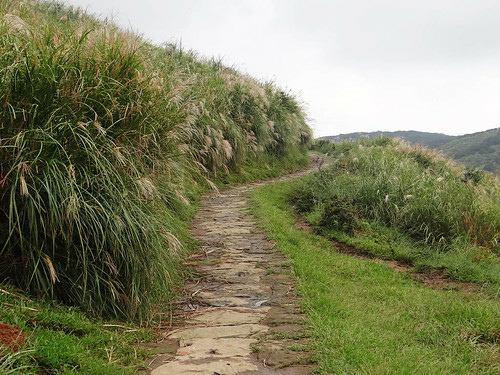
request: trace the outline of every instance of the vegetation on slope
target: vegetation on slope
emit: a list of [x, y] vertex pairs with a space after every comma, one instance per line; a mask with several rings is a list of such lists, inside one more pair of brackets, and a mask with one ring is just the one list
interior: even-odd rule
[[500, 128], [495, 128], [487, 131], [464, 135], [442, 145], [439, 149], [445, 154], [451, 157], [455, 160], [468, 166], [478, 168], [482, 168], [487, 171], [500, 175]]
[[467, 169], [435, 152], [418, 146], [412, 146], [386, 138], [336, 144], [331, 166], [306, 179], [289, 197], [294, 206], [319, 232], [355, 246], [373, 255], [403, 261], [421, 268], [445, 268], [447, 276], [460, 280], [477, 281], [500, 295], [500, 195], [500, 182], [498, 177], [475, 170]]
[[443, 289], [432, 289], [422, 283], [416, 282], [410, 274], [403, 272], [396, 272], [378, 260], [364, 259], [339, 252], [334, 244], [324, 237], [304, 232], [295, 227], [295, 212], [286, 197], [295, 191], [301, 182], [292, 181], [259, 188], [254, 195], [254, 211], [260, 223], [268, 232], [270, 237], [289, 258], [297, 277], [298, 289], [303, 299], [303, 307], [308, 316], [307, 321], [317, 355], [318, 374], [495, 374], [500, 370], [499, 334], [500, 301], [482, 293], [455, 290], [451, 287]]
[[187, 240], [186, 220], [200, 191], [249, 166], [250, 160], [263, 171], [274, 159], [293, 168], [305, 160], [304, 154], [310, 135], [302, 109], [293, 97], [269, 83], [263, 83], [214, 61], [200, 59], [173, 46], [153, 46], [134, 34], [59, 3], [28, 1], [0, 2], [0, 280], [6, 280], [37, 296], [48, 296], [97, 314], [149, 319], [155, 303], [168, 298], [177, 277], [179, 261]]
[[471, 168], [480, 168], [496, 174], [500, 174], [500, 128], [459, 136], [451, 136], [438, 133], [431, 133], [415, 131], [375, 132], [367, 132], [343, 134], [335, 136], [329, 136], [321, 138], [319, 142], [331, 141], [331, 142], [354, 141], [365, 138], [374, 139], [382, 136], [397, 139], [403, 140], [415, 145], [422, 145], [442, 152], [456, 161], [466, 165]]
[[354, 141], [364, 138], [374, 139], [381, 137], [386, 137], [403, 140], [412, 144], [420, 144], [432, 148], [439, 148], [443, 145], [457, 138], [456, 136], [452, 136], [439, 133], [434, 133], [415, 131], [409, 130], [411, 131], [391, 131], [385, 132], [381, 131], [369, 132], [361, 132], [322, 137], [321, 139], [328, 140], [333, 142]]

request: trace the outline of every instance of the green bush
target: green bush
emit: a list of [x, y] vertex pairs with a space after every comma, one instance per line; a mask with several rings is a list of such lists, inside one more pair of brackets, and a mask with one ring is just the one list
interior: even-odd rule
[[325, 204], [321, 211], [321, 215], [318, 224], [321, 227], [329, 229], [335, 229], [343, 231], [347, 233], [352, 234], [356, 226], [359, 215], [354, 204], [350, 201], [348, 197], [342, 197], [332, 196]]

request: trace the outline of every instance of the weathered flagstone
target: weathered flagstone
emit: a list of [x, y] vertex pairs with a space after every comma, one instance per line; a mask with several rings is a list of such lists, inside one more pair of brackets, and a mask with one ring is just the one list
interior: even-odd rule
[[158, 355], [150, 364], [147, 373], [155, 375], [199, 374], [214, 375], [241, 374], [303, 375], [312, 373], [313, 365], [302, 365], [309, 360], [310, 353], [291, 349], [307, 345], [307, 336], [302, 325], [304, 319], [294, 292], [295, 279], [286, 259], [266, 238], [265, 233], [258, 229], [253, 216], [249, 214], [248, 193], [253, 189], [264, 184], [301, 176], [310, 172], [315, 167], [291, 175], [263, 182], [242, 185], [209, 195], [204, 198], [191, 226], [192, 233], [202, 244], [192, 258], [195, 273], [204, 277], [188, 282], [185, 287], [184, 298], [178, 302], [177, 311], [190, 313], [191, 318], [186, 321], [184, 326], [165, 333], [165, 338], [156, 345]]

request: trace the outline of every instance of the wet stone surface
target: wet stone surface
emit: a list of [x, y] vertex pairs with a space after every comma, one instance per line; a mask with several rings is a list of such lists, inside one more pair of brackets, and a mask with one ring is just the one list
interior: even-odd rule
[[283, 374], [298, 375], [311, 374], [314, 368], [310, 361], [312, 353], [304, 350], [309, 345], [307, 335], [303, 326], [304, 317], [294, 291], [295, 280], [292, 271], [287, 265], [287, 259], [266, 239], [266, 235], [257, 227], [254, 217], [249, 213], [248, 192], [261, 185], [304, 175], [315, 169], [315, 167], [280, 178], [239, 186], [208, 195], [202, 200], [199, 210], [192, 223], [192, 233], [202, 244], [191, 258], [194, 273], [201, 276], [189, 281], [185, 286], [184, 297], [178, 304], [177, 311], [189, 314], [190, 318], [180, 327], [165, 333], [165, 338], [157, 344], [157, 355], [149, 365], [147, 373], [155, 375], [190, 374], [226, 375], [233, 374]]

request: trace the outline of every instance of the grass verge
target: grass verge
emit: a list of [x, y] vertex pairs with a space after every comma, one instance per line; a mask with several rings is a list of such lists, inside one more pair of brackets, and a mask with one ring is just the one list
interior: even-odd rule
[[[147, 354], [140, 343], [152, 340], [153, 336], [151, 329], [144, 329], [132, 323], [125, 323], [118, 321], [105, 321], [88, 318], [76, 309], [58, 305], [52, 302], [44, 302], [31, 300], [19, 291], [2, 284], [0, 291], [0, 321], [21, 329], [26, 341], [15, 352], [5, 345], [0, 345], [0, 374], [54, 374], [58, 373], [71, 374], [81, 373], [90, 374], [134, 374]], [[2, 339], [7, 337], [2, 333]]]
[[320, 374], [341, 373], [358, 374], [468, 374], [472, 373], [495, 374], [500, 370], [499, 326], [500, 318], [500, 302], [481, 293], [468, 293], [451, 290], [434, 290], [413, 282], [409, 275], [395, 272], [388, 267], [375, 261], [355, 258], [337, 252], [329, 240], [319, 236], [305, 233], [294, 227], [295, 219], [292, 207], [287, 204], [286, 197], [298, 182], [292, 181], [259, 188], [253, 195], [253, 208], [260, 224], [268, 232], [269, 236], [290, 259], [298, 280], [298, 289], [303, 297], [303, 305], [308, 314], [308, 321], [315, 344]]

